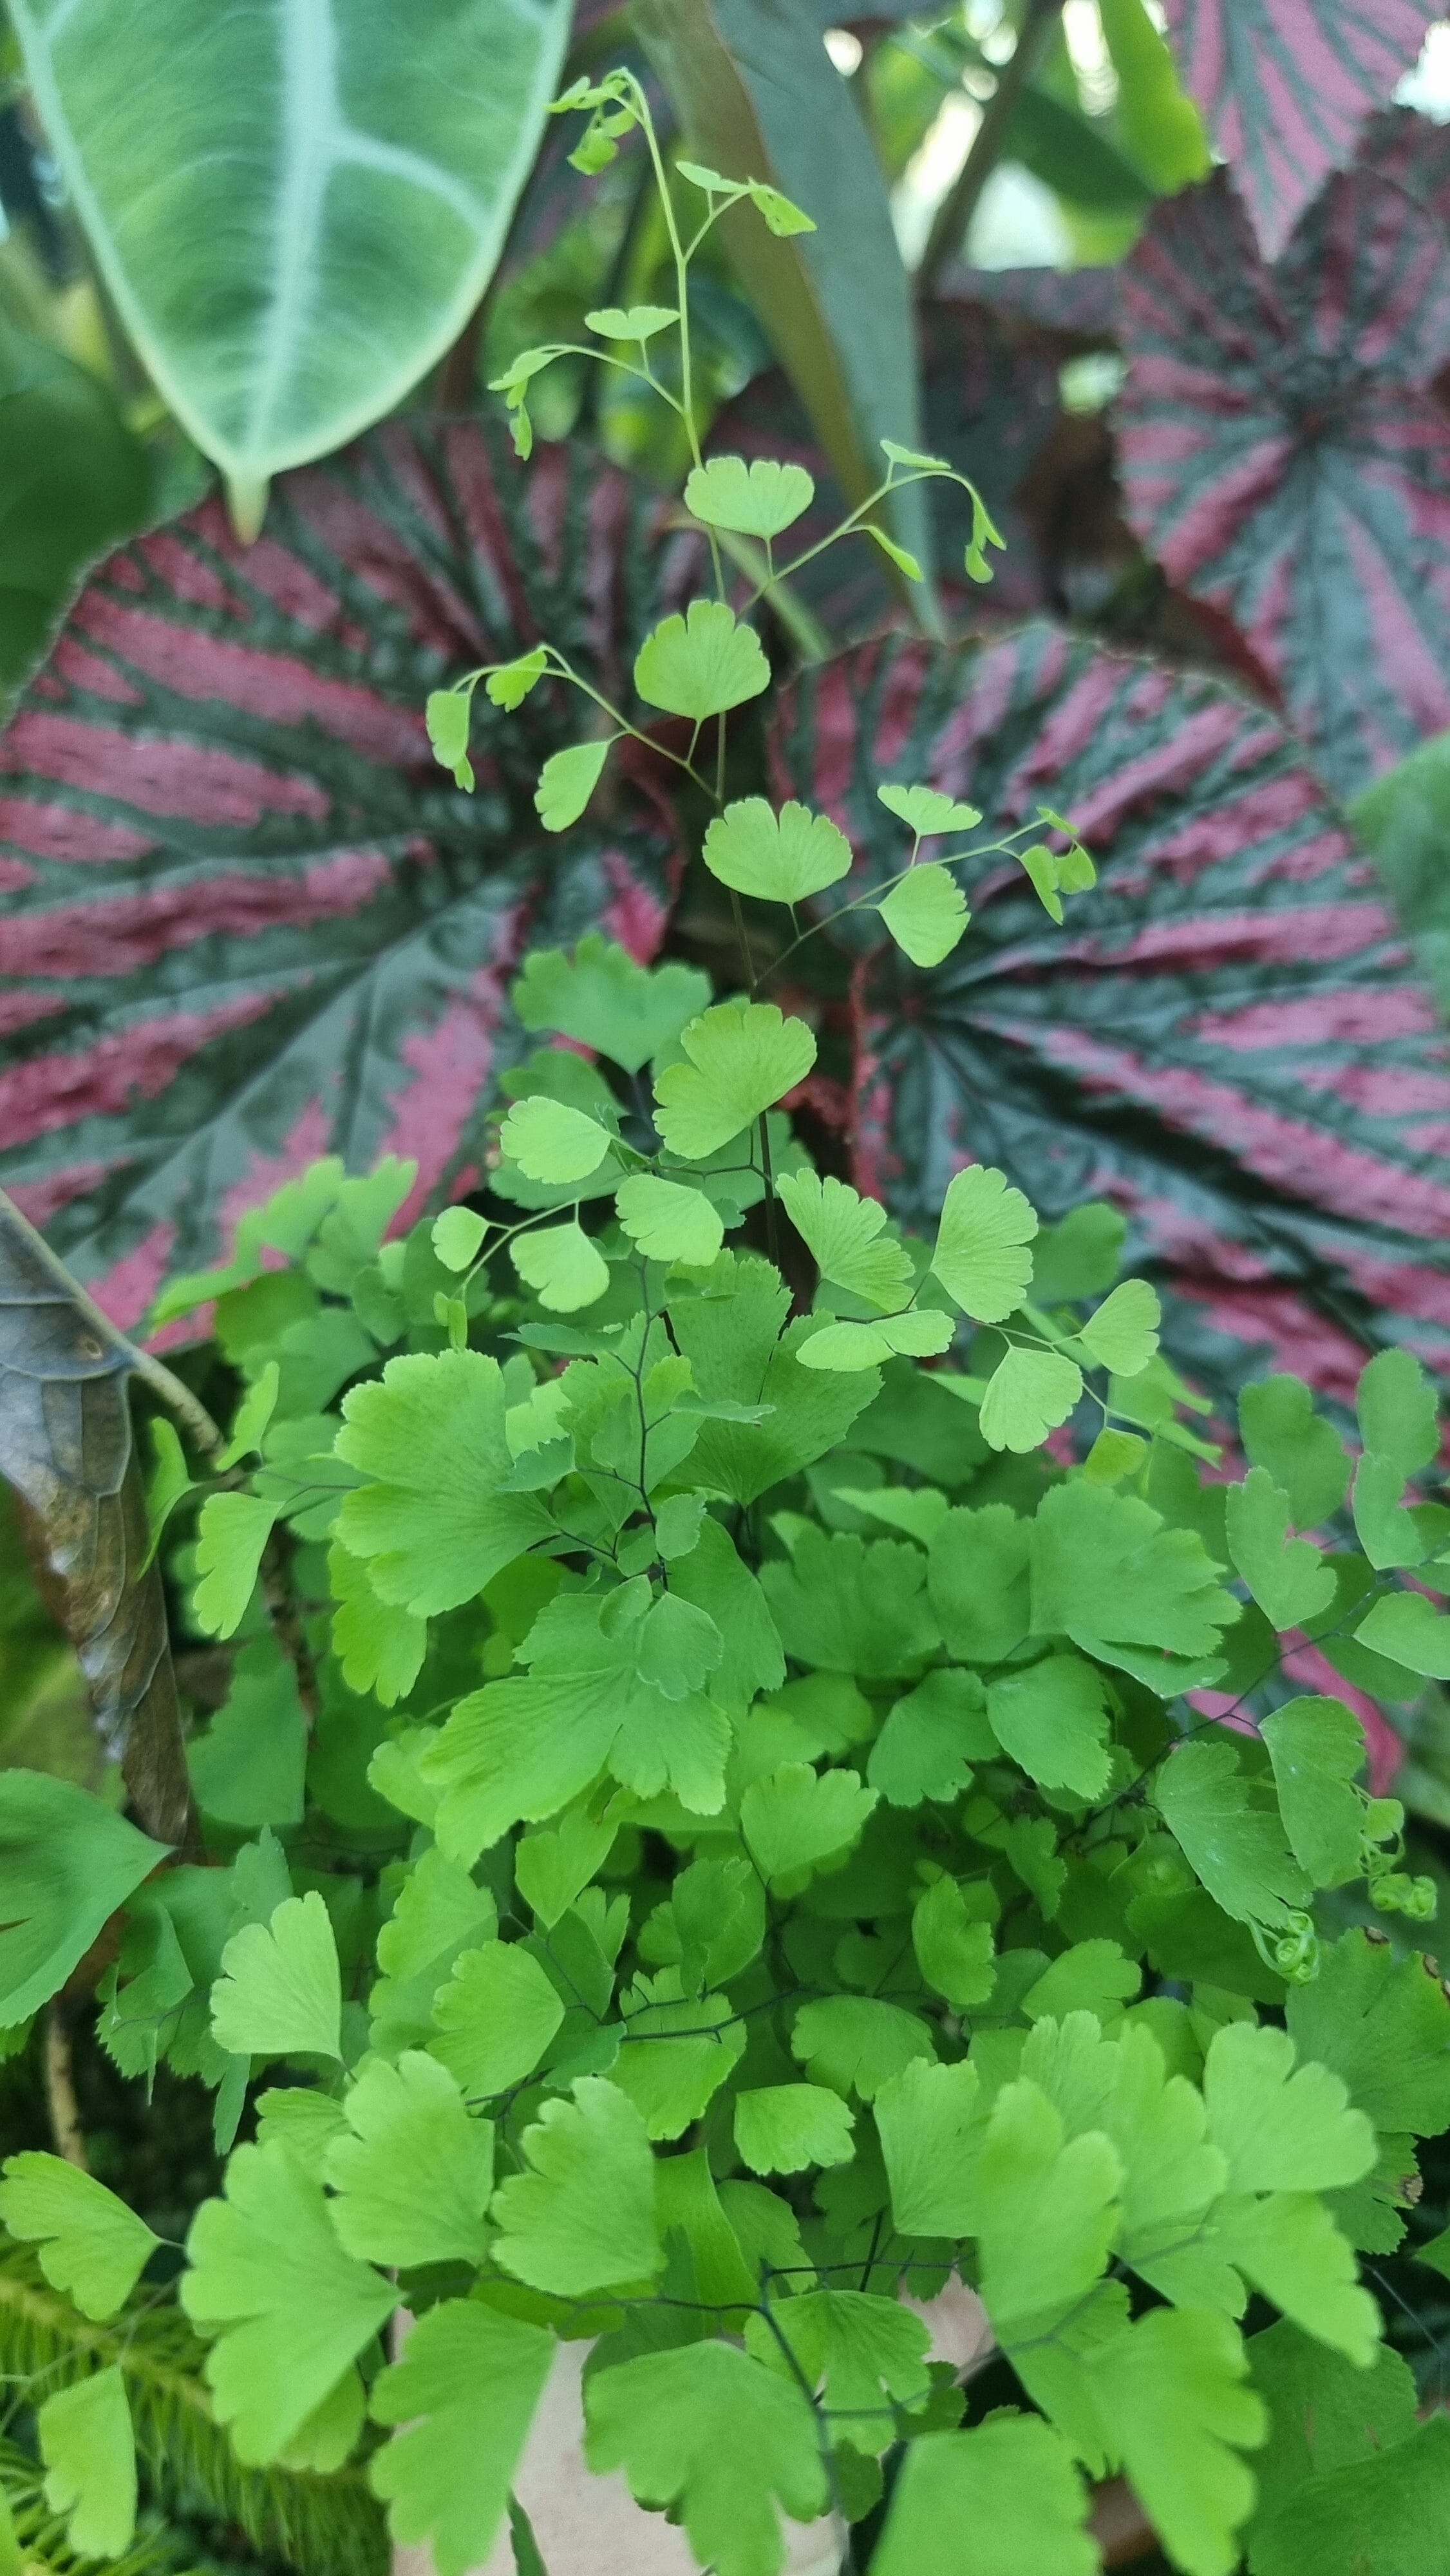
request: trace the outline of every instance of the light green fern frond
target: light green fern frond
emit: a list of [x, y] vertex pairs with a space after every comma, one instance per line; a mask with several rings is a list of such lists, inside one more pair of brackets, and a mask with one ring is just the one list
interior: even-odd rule
[[[0, 2436], [0, 2484], [26, 2576], [73, 2576], [96, 2563], [79, 2559], [66, 2540], [66, 2516], [53, 2514], [44, 2500], [42, 2469], [24, 2449]], [[171, 2576], [178, 2563], [165, 2528], [139, 2532], [133, 2545], [122, 2557], [106, 2562], [106, 2576]]]
[[[206, 2350], [174, 2306], [149, 2307], [144, 2290], [122, 2315], [106, 2323], [89, 2323], [46, 2283], [29, 2251], [0, 2240], [0, 2371], [12, 2396], [39, 2403], [54, 2390], [114, 2364], [123, 2371], [140, 2455], [161, 2501], [191, 2508], [200, 2496], [218, 2516], [238, 2524], [254, 2547], [312, 2576], [382, 2576], [388, 2553], [381, 2509], [357, 2468], [326, 2477], [274, 2468], [252, 2469], [238, 2463], [226, 2433], [214, 2420], [202, 2370]], [[130, 2560], [118, 2564], [119, 2576], [129, 2576]]]

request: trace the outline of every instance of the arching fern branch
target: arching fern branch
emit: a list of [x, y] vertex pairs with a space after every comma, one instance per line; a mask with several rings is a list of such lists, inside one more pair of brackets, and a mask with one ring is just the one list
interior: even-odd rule
[[[18, 2445], [0, 2435], [0, 2489], [8, 2509], [25, 2576], [72, 2576], [95, 2562], [80, 2560], [67, 2542], [65, 2516], [53, 2514], [45, 2502], [43, 2472], [32, 2457]], [[178, 2561], [164, 2528], [139, 2533], [132, 2547], [121, 2557], [107, 2562], [107, 2576], [170, 2576]]]
[[226, 2433], [216, 2424], [201, 2373], [205, 2349], [173, 2306], [147, 2310], [143, 2300], [111, 2323], [89, 2323], [49, 2286], [26, 2250], [0, 2244], [0, 2371], [13, 2395], [30, 2382], [36, 2402], [59, 2387], [116, 2363], [124, 2373], [139, 2451], [161, 2500], [188, 2507], [200, 2494], [219, 2517], [237, 2523], [254, 2547], [314, 2576], [380, 2576], [388, 2561], [382, 2511], [356, 2468], [326, 2477], [273, 2468], [251, 2469], [238, 2463]]

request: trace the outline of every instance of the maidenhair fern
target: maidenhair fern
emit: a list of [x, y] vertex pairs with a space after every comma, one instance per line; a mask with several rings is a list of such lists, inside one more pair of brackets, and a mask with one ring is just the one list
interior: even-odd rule
[[[183, 2510], [203, 2505], [220, 2520], [236, 2524], [254, 2547], [314, 2576], [376, 2576], [387, 2560], [381, 2515], [361, 2469], [324, 2477], [272, 2466], [245, 2467], [217, 2422], [201, 2372], [205, 2351], [173, 2303], [142, 2291], [123, 2313], [107, 2321], [90, 2321], [48, 2284], [29, 2248], [0, 2242], [0, 2373], [12, 2398], [37, 2408], [53, 2393], [115, 2366], [122, 2373], [139, 2452], [158, 2498]], [[145, 2554], [114, 2562], [123, 2576], [140, 2576]], [[13, 2458], [35, 2479], [36, 2465], [17, 2450]], [[63, 2556], [45, 2561], [63, 2573], [72, 2562]]]

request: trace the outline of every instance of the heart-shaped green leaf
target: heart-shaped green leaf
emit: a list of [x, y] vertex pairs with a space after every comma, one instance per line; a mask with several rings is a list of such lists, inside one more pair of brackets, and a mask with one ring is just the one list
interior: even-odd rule
[[697, 722], [731, 709], [762, 693], [770, 682], [769, 666], [754, 630], [739, 624], [732, 610], [722, 602], [694, 600], [685, 614], [667, 617], [644, 642], [635, 661], [635, 686], [646, 703]]
[[598, 782], [614, 737], [569, 746], [551, 755], [542, 768], [534, 801], [543, 829], [557, 833], [566, 830], [582, 816]]
[[948, 869], [933, 862], [913, 868], [886, 895], [877, 909], [895, 943], [918, 968], [937, 966], [958, 945], [970, 918], [965, 898]]
[[[335, 448], [390, 411], [456, 337], [491, 276], [517, 195], [535, 154], [570, 23], [567, 0], [501, 13], [490, 0], [419, 0], [409, 12], [334, 12], [292, 0], [266, 12], [218, 10], [209, 0], [152, 0], [143, 19], [100, 0], [19, 0], [11, 16], [46, 135], [104, 280], [143, 363], [187, 431], [222, 467], [254, 516], [269, 476]], [[196, 258], [205, 245], [205, 291], [199, 291]]]
[[794, 904], [848, 875], [852, 862], [851, 846], [836, 824], [791, 800], [777, 814], [763, 798], [753, 797], [732, 802], [709, 826], [703, 846], [704, 863], [720, 881], [738, 891], [763, 899]]
[[911, 1258], [899, 1242], [885, 1233], [886, 1213], [879, 1202], [863, 1197], [839, 1179], [804, 1172], [782, 1178], [778, 1193], [794, 1225], [811, 1250], [823, 1278], [886, 1309], [900, 1304], [911, 1289], [913, 1273]]
[[965, 1312], [984, 1324], [1001, 1322], [1015, 1310], [1032, 1279], [1033, 1259], [1028, 1247], [1038, 1231], [1036, 1215], [1023, 1194], [1009, 1185], [1000, 1170], [977, 1165], [953, 1176], [946, 1193], [932, 1264], [934, 1273]]
[[988, 1383], [980, 1414], [981, 1433], [991, 1448], [1025, 1453], [1042, 1445], [1051, 1431], [1065, 1422], [1082, 1396], [1083, 1380], [1075, 1363], [1055, 1351], [1018, 1346], [1009, 1350]]
[[693, 515], [705, 523], [770, 541], [795, 522], [808, 509], [816, 491], [812, 476], [799, 464], [758, 457], [748, 464], [737, 455], [716, 456], [691, 472], [685, 487], [685, 503]]
[[568, 1313], [595, 1302], [609, 1286], [609, 1268], [592, 1240], [575, 1220], [567, 1224], [524, 1232], [514, 1238], [509, 1248], [515, 1268], [543, 1306], [555, 1312]]
[[713, 1007], [687, 1026], [679, 1039], [686, 1060], [667, 1067], [656, 1077], [657, 1125], [668, 1150], [690, 1160], [700, 1160], [728, 1142], [805, 1077], [816, 1060], [815, 1039], [802, 1021], [784, 1018], [776, 1005], [735, 1001]]
[[1161, 1305], [1156, 1291], [1144, 1279], [1130, 1278], [1118, 1284], [1079, 1331], [1078, 1339], [1096, 1362], [1121, 1378], [1140, 1374], [1158, 1350]]
[[977, 807], [957, 801], [945, 793], [923, 785], [904, 786], [888, 782], [877, 787], [877, 795], [881, 804], [905, 823], [919, 838], [975, 828], [983, 819]]
[[616, 1209], [621, 1226], [647, 1258], [708, 1268], [719, 1252], [723, 1241], [723, 1220], [704, 1192], [649, 1174], [636, 1174], [622, 1185], [616, 1196]]
[[564, 1185], [583, 1180], [597, 1171], [613, 1141], [607, 1129], [583, 1112], [559, 1100], [537, 1093], [514, 1103], [500, 1129], [500, 1147], [529, 1180]]

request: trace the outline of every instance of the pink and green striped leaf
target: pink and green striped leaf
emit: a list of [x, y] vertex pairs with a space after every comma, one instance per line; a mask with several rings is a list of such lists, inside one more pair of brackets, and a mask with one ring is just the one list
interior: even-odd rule
[[[1450, 423], [1432, 385], [1450, 357], [1450, 256], [1435, 200], [1450, 192], [1450, 138], [1405, 112], [1376, 125], [1371, 158], [1331, 180], [1272, 270], [1261, 263], [1227, 175], [1160, 207], [1123, 273], [1122, 330], [1131, 370], [1119, 413], [1122, 471], [1129, 517], [1174, 581], [1231, 615], [1331, 785], [1349, 796], [1450, 721]], [[1405, 186], [1398, 161], [1413, 164], [1415, 186]]]
[[1388, 104], [1402, 75], [1416, 62], [1429, 24], [1442, 14], [1437, 0], [1165, 0], [1168, 29], [1186, 86], [1203, 110], [1215, 148], [1230, 163], [1266, 257], [1281, 252], [1298, 218], [1330, 170], [1349, 163], [1366, 117]]
[[930, 974], [906, 966], [869, 912], [842, 920], [854, 1023], [854, 1174], [914, 1226], [932, 1223], [953, 1172], [973, 1161], [1001, 1166], [1049, 1219], [1089, 1196], [1109, 1196], [1130, 1218], [1130, 1255], [1174, 1289], [1168, 1342], [1179, 1362], [1220, 1388], [1272, 1360], [1350, 1395], [1367, 1341], [1406, 1336], [1440, 1364], [1450, 1353], [1450, 1055], [1371, 874], [1275, 718], [1217, 682], [1114, 654], [1039, 621], [1004, 640], [952, 650], [892, 636], [804, 674], [781, 704], [772, 737], [776, 783], [834, 816], [857, 849], [857, 883], [820, 900], [822, 912], [905, 861], [904, 838], [875, 795], [881, 777], [934, 786], [984, 811], [983, 839], [1033, 819], [1041, 799], [1072, 818], [1097, 856], [1100, 883], [1054, 928], [1018, 866], [995, 858], [961, 871], [973, 924], [951, 959]]
[[116, 554], [90, 580], [0, 745], [0, 881], [6, 917], [0, 977], [0, 1180], [124, 1325], [143, 1315], [164, 1272], [203, 1267], [226, 1251], [236, 1216], [317, 1155], [333, 1151], [360, 1170], [388, 1151], [418, 1159], [416, 1209], [469, 1177], [492, 1070], [513, 1043], [503, 995], [524, 939], [566, 940], [601, 922], [642, 955], [659, 939], [674, 848], [670, 815], [617, 764], [566, 851], [541, 833], [532, 797], [542, 759], [581, 731], [577, 704], [545, 687], [507, 718], [478, 698], [473, 725], [477, 796], [464, 797], [432, 760], [422, 717], [427, 690], [548, 638], [619, 690], [674, 557], [649, 496], [591, 456], [555, 446], [522, 470], [501, 427], [396, 425], [279, 484], [261, 541], [239, 548], [215, 501]]

